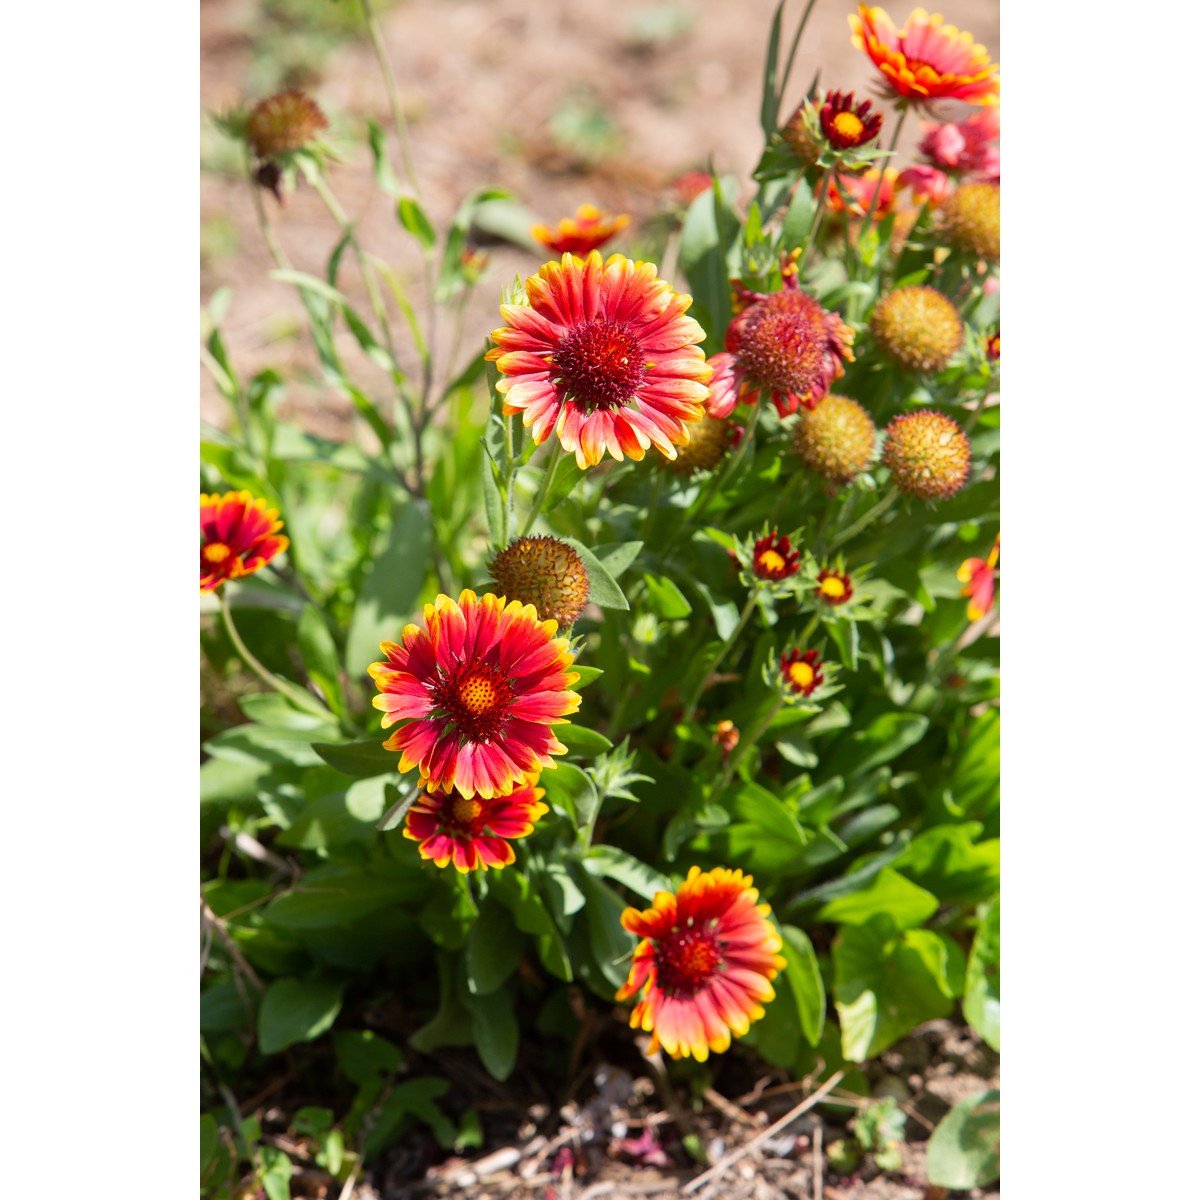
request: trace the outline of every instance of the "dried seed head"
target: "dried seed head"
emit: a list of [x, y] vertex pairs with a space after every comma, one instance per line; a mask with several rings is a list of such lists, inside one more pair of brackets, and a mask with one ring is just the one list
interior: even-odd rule
[[287, 90], [275, 94], [261, 101], [251, 112], [247, 124], [247, 136], [255, 155], [263, 160], [281, 153], [302, 147], [320, 131], [328, 126], [328, 121], [318, 106], [311, 98], [296, 90]]
[[863, 407], [848, 397], [828, 393], [813, 411], [805, 413], [795, 432], [794, 448], [806, 468], [837, 486], [847, 484], [870, 466], [875, 454], [875, 425]]
[[736, 428], [731, 420], [713, 418], [705, 414], [700, 421], [688, 426], [690, 440], [687, 445], [678, 447], [677, 457], [673, 460], [664, 460], [662, 465], [676, 474], [689, 476], [700, 470], [713, 470], [729, 451], [734, 439]]
[[888, 294], [877, 304], [870, 321], [870, 327], [884, 352], [906, 369], [934, 374], [940, 372], [963, 343], [963, 326], [958, 311], [944, 295], [927, 286], [900, 288]]
[[881, 461], [891, 471], [892, 481], [903, 494], [928, 501], [947, 498], [960, 490], [967, 480], [970, 467], [970, 445], [968, 439], [954, 420], [937, 411], [923, 410], [899, 415], [887, 426]]
[[510, 599], [534, 605], [542, 619], [555, 621], [564, 629], [574, 624], [587, 601], [589, 593], [589, 579], [584, 563], [574, 548], [553, 536], [520, 537], [496, 556], [490, 568], [498, 590]]
[[941, 219], [944, 234], [951, 245], [992, 263], [998, 263], [1000, 255], [1000, 188], [996, 182], [972, 182], [961, 185], [942, 206]]

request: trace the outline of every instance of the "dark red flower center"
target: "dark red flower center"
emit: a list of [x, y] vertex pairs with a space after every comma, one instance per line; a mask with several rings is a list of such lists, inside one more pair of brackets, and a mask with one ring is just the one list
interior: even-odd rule
[[552, 360], [560, 382], [570, 397], [590, 410], [618, 408], [628, 403], [635, 393], [644, 373], [644, 356], [638, 339], [627, 324], [602, 317], [573, 327], [562, 338]]
[[448, 833], [470, 836], [475, 836], [481, 828], [485, 805], [479, 798], [468, 798], [455, 791], [444, 808], [442, 822], [444, 830]]
[[477, 661], [462, 664], [457, 670], [441, 678], [433, 688], [433, 698], [437, 707], [450, 717], [457, 731], [471, 741], [487, 742], [497, 735], [514, 694], [511, 682], [496, 666]]
[[690, 996], [704, 987], [721, 966], [722, 956], [714, 926], [710, 923], [703, 926], [690, 925], [673, 931], [656, 943], [655, 954], [658, 986], [665, 994]]
[[740, 347], [740, 359], [750, 379], [774, 392], [792, 394], [802, 401], [817, 391], [822, 395], [827, 387], [826, 355], [827, 331], [816, 304], [798, 292], [777, 292], [761, 303], [759, 311], [747, 320]]

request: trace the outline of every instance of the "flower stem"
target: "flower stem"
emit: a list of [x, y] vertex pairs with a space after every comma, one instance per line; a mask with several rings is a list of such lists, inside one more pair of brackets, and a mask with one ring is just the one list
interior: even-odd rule
[[898, 117], [895, 124], [891, 141], [888, 148], [889, 158], [879, 160], [879, 175], [864, 221], [863, 230], [868, 229], [877, 205], [883, 186], [885, 178], [886, 166], [896, 149], [908, 110], [907, 104], [901, 103], [898, 108]]
[[886, 513], [898, 498], [900, 493], [897, 488], [891, 487], [881, 500], [850, 526], [839, 534], [830, 542], [829, 551], [831, 553], [849, 541], [879, 517]]
[[757, 605], [758, 591], [756, 587], [750, 593], [739, 617], [738, 623], [712, 663], [697, 679], [690, 690], [681, 720], [685, 723], [692, 719], [702, 693], [704, 684], [726, 657], [731, 650], [748, 623]]
[[783, 94], [789, 81], [795, 58], [803, 33], [815, 4], [816, 0], [809, 0], [802, 15], [791, 45], [783, 73], [778, 85], [778, 101], [782, 102]]
[[741, 441], [733, 455], [729, 457], [721, 471], [711, 475], [707, 485], [692, 507], [685, 515], [685, 520], [691, 523], [697, 523], [726, 480], [731, 477], [740, 463], [752, 439], [762, 408], [764, 398], [760, 396], [759, 400], [753, 408]]
[[360, 0], [371, 44], [383, 76], [399, 144], [406, 178], [415, 196], [420, 199], [417, 177], [409, 149], [407, 126], [400, 100], [395, 75], [385, 46], [379, 21], [370, 0]]
[[826, 208], [825, 202], [828, 193], [833, 172], [833, 168], [827, 168], [819, 179], [814, 215], [807, 237], [795, 264], [797, 274], [796, 279], [800, 280], [802, 267], [810, 249], [815, 243]]
[[780, 691], [771, 707], [748, 736], [740, 740], [736, 749], [729, 757], [710, 796], [710, 802], [714, 802], [721, 796], [749, 751], [758, 741], [766, 731], [784, 703], [784, 695]]
[[225, 628], [231, 641], [239, 655], [255, 675], [272, 688], [294, 704], [317, 716], [329, 718], [332, 714], [323, 703], [302, 688], [278, 677], [268, 670], [250, 651], [237, 630], [233, 620], [231, 607], [223, 589], [217, 596]]
[[562, 454], [562, 442], [556, 439], [546, 466], [543, 479], [524, 527], [521, 536], [528, 536], [537, 518], [540, 514], [548, 494]]

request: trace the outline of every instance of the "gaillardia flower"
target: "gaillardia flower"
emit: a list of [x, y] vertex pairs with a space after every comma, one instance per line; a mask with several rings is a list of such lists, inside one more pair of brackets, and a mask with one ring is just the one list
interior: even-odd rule
[[1000, 153], [997, 143], [1000, 133], [999, 111], [997, 107], [980, 109], [962, 122], [922, 123], [923, 136], [918, 148], [934, 165], [945, 170], [964, 172], [975, 178], [998, 182], [1000, 175]]
[[839, 214], [844, 213], [856, 217], [864, 217], [871, 206], [872, 198], [876, 197], [871, 220], [880, 222], [894, 210], [900, 172], [896, 169], [888, 167], [881, 173], [877, 167], [858, 174], [838, 173], [829, 180], [827, 202], [832, 213]]
[[550, 251], [560, 254], [567, 253], [583, 256], [603, 245], [629, 224], [631, 219], [628, 214], [610, 215], [590, 204], [582, 204], [573, 217], [563, 218], [553, 229], [543, 224], [536, 224], [530, 228], [531, 235]]
[[740, 739], [740, 732], [732, 720], [724, 719], [718, 722], [712, 737], [713, 744], [720, 747], [723, 757], [727, 757], [736, 747]]
[[489, 593], [480, 597], [465, 589], [457, 602], [443, 593], [424, 608], [425, 630], [411, 624], [404, 627], [401, 644], [382, 643], [386, 661], [372, 664], [368, 670], [381, 694], [372, 703], [384, 712], [382, 727], [406, 722], [384, 742], [385, 748], [400, 751], [399, 771], [418, 766], [422, 783], [432, 791], [457, 789], [463, 796], [488, 799], [511, 791], [531, 772], [556, 765], [550, 756], [567, 752], [549, 727], [579, 709], [580, 695], [568, 689], [578, 680], [565, 639], [555, 639], [556, 622], [540, 620], [535, 607]]
[[809, 650], [802, 653], [796, 648], [785, 653], [780, 660], [780, 669], [784, 684], [797, 696], [808, 697], [824, 680], [824, 674], [821, 668], [823, 664], [817, 650]]
[[642, 939], [635, 949], [629, 979], [615, 997], [624, 1001], [646, 988], [645, 994], [633, 1007], [630, 1026], [652, 1034], [650, 1053], [661, 1047], [673, 1058], [691, 1057], [704, 1062], [710, 1053], [728, 1050], [733, 1036], [745, 1035], [751, 1023], [765, 1015], [762, 1005], [775, 997], [770, 981], [786, 966], [780, 936], [766, 919], [771, 906], [755, 903], [759, 895], [749, 875], [719, 867], [707, 872], [694, 865], [676, 893], [657, 892], [652, 907], [643, 911], [627, 907], [620, 920], [624, 928]]
[[929, 204], [934, 207], [940, 206], [952, 192], [951, 180], [942, 170], [927, 164], [917, 164], [903, 170], [898, 177], [896, 185], [900, 188], [908, 188], [916, 201]]
[[586, 567], [577, 551], [567, 543], [551, 536], [528, 536], [518, 538], [496, 556], [489, 568], [500, 591], [510, 598], [535, 607], [541, 619], [555, 621], [559, 627], [568, 628], [575, 622], [587, 601], [589, 593], [589, 579]]
[[710, 369], [698, 344], [706, 336], [698, 322], [684, 315], [692, 300], [657, 277], [657, 267], [615, 254], [606, 261], [594, 250], [584, 261], [565, 253], [560, 263], [547, 263], [524, 284], [530, 306], [500, 305], [506, 326], [492, 332], [494, 348], [486, 353], [505, 377], [496, 386], [504, 398], [504, 414], [519, 413], [538, 445], [554, 431], [581, 469], [599, 463], [606, 450], [615, 458], [641, 460], [651, 444], [670, 460], [689, 439], [688, 425], [703, 417]]
[[795, 450], [805, 467], [835, 485], [846, 485], [869, 467], [875, 455], [876, 429], [872, 419], [861, 405], [846, 396], [828, 394], [813, 411], [806, 413], [796, 428], [794, 442]]
[[1000, 255], [1000, 189], [998, 183], [982, 182], [970, 182], [959, 187], [941, 208], [941, 223], [946, 239], [954, 246], [968, 253], [992, 263], [998, 263]]
[[900, 100], [923, 106], [940, 99], [952, 99], [978, 106], [997, 105], [999, 98], [998, 67], [990, 61], [986, 48], [974, 42], [972, 35], [944, 22], [944, 18], [918, 7], [910, 14], [902, 31], [897, 29], [884, 9], [859, 3], [857, 15], [849, 16], [853, 45], [866, 53], [886, 81], [885, 86]]
[[998, 362], [1000, 358], [1000, 333], [998, 328], [996, 332], [988, 336], [986, 340], [986, 356], [989, 362]]
[[817, 596], [826, 605], [837, 606], [847, 603], [854, 594], [854, 589], [848, 573], [826, 568], [822, 568], [817, 575]]
[[247, 122], [247, 137], [256, 157], [267, 159], [285, 152], [298, 149], [305, 145], [321, 130], [328, 126], [328, 121], [316, 102], [300, 91], [290, 89], [275, 94], [259, 102], [251, 112]]
[[242, 490], [216, 495], [200, 494], [200, 589], [201, 593], [214, 591], [226, 580], [237, 579], [254, 573], [287, 548], [290, 540], [285, 536], [275, 536], [283, 526], [277, 509], [268, 509], [266, 500], [254, 498], [249, 491]]
[[827, 140], [835, 150], [857, 149], [877, 137], [881, 129], [883, 120], [882, 113], [872, 112], [872, 101], [866, 100], [854, 106], [854, 92], [844, 94], [836, 90], [828, 92], [819, 114], [820, 126]]
[[738, 427], [729, 419], [717, 419], [706, 414], [700, 421], [689, 427], [690, 441], [679, 448], [675, 460], [664, 460], [663, 466], [677, 475], [690, 476], [700, 470], [712, 470], [718, 465], [735, 443]]
[[925, 500], [945, 499], [959, 491], [967, 481], [970, 468], [970, 443], [954, 419], [932, 409], [900, 414], [887, 427], [881, 462], [891, 471], [892, 482], [905, 495]]
[[785, 271], [782, 288], [768, 295], [742, 290], [741, 299], [747, 302], [728, 327], [725, 351], [713, 356], [709, 414], [717, 418], [726, 417], [739, 402], [751, 404], [766, 390], [781, 417], [797, 412], [800, 406], [815, 410], [834, 380], [844, 375], [844, 362], [852, 361], [853, 332], [836, 313], [826, 311], [819, 302], [799, 289], [795, 273]]
[[964, 561], [957, 572], [957, 580], [964, 585], [961, 594], [969, 599], [967, 614], [970, 621], [978, 621], [990, 611], [994, 604], [996, 568], [999, 560], [1000, 540], [998, 535], [986, 561], [973, 556]]
[[757, 577], [764, 580], [779, 581], [796, 574], [799, 570], [799, 552], [793, 548], [788, 537], [773, 530], [769, 534], [758, 539], [754, 544], [752, 556], [752, 569]]
[[539, 818], [550, 810], [541, 801], [545, 790], [526, 780], [511, 792], [488, 798], [477, 796], [467, 797], [456, 789], [446, 792], [423, 792], [407, 813], [404, 836], [418, 842], [420, 855], [444, 868], [452, 861], [455, 868], [464, 874], [476, 869], [500, 868], [514, 861], [514, 850], [508, 842], [531, 834]]
[[870, 327], [882, 350], [899, 365], [909, 370], [935, 374], [942, 370], [962, 344], [964, 335], [961, 317], [951, 301], [933, 288], [923, 285], [897, 289], [884, 296], [875, 307], [870, 320]]

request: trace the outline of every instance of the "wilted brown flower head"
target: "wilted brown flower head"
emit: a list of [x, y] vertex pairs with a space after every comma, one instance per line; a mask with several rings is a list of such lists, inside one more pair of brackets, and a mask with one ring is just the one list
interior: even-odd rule
[[328, 121], [317, 104], [308, 96], [295, 89], [289, 89], [275, 94], [259, 102], [251, 112], [247, 124], [247, 136], [251, 147], [258, 158], [267, 159], [284, 152], [297, 149], [305, 145], [321, 130], [328, 126]]

